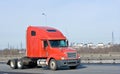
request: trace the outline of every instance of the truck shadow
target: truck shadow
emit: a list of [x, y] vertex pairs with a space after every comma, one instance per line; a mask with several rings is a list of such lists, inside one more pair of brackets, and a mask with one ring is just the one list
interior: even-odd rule
[[[87, 68], [87, 66], [83, 64], [79, 65], [76, 69], [71, 69], [68, 67], [62, 67], [57, 69], [56, 71], [60, 71], [69, 70], [74, 70], [83, 69]], [[48, 67], [33, 67], [29, 68], [31, 67], [27, 68], [29, 67], [24, 67], [24, 69], [35, 69], [46, 70], [50, 70], [50, 68]], [[21, 70], [23, 69], [18, 69]]]
[[82, 64], [80, 65], [75, 69], [71, 69], [68, 67], [59, 68], [57, 71], [60, 71], [63, 70], [61, 71], [66, 70], [73, 70], [84, 69], [88, 67]]
[[0, 71], [0, 74], [45, 74], [43, 73], [31, 73], [19, 72], [8, 72]]
[[[56, 71], [60, 71], [63, 70], [61, 71], [66, 70], [75, 70], [87, 68], [88, 67], [82, 64], [80, 65], [75, 69], [71, 69], [68, 67], [62, 67], [57, 69]], [[43, 68], [46, 69], [51, 70], [48, 68]]]
[[82, 64], [78, 66], [77, 69], [83, 69], [88, 67], [86, 66]]

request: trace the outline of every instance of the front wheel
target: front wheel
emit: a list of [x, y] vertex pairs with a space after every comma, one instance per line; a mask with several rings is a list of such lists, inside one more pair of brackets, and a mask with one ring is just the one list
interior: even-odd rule
[[52, 70], [56, 70], [57, 68], [57, 64], [55, 59], [51, 59], [49, 65], [50, 69]]

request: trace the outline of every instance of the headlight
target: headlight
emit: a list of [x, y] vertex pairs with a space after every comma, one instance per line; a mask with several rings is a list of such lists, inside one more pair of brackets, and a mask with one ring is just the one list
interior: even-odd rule
[[65, 58], [63, 57], [61, 57], [61, 60], [65, 60]]

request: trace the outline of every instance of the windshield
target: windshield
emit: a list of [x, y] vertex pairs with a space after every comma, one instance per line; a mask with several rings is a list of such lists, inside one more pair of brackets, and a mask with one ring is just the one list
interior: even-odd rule
[[67, 47], [68, 45], [67, 46], [67, 41], [65, 40], [49, 40], [51, 47]]

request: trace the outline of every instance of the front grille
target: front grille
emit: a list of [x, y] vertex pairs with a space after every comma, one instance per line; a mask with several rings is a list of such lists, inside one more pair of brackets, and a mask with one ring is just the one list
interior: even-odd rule
[[67, 53], [69, 59], [70, 58], [76, 58], [76, 53]]

